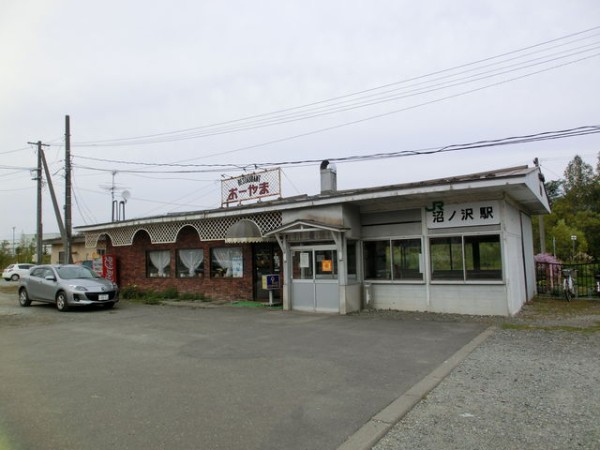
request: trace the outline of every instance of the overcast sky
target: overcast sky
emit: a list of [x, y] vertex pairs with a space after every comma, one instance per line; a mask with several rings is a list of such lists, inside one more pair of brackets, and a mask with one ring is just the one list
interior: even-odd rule
[[[36, 150], [26, 142], [39, 140], [51, 145], [45, 148], [61, 207], [64, 203], [64, 116], [70, 115], [74, 181], [73, 226], [107, 222], [111, 219], [110, 187], [114, 179], [118, 200], [123, 190], [131, 191], [125, 215], [130, 218], [220, 207], [220, 178], [243, 173], [222, 166], [200, 173], [166, 173], [185, 170], [207, 170], [199, 164], [237, 164], [251, 170], [253, 164], [300, 161], [415, 150], [600, 124], [600, 27], [600, 3], [596, 0], [425, 0], [420, 2], [399, 0], [152, 1], [3, 0], [0, 4], [0, 196], [0, 240], [36, 231], [36, 188], [28, 169], [36, 166]], [[525, 144], [360, 162], [336, 163], [339, 189], [402, 183], [529, 164], [538, 156], [547, 179], [560, 179], [567, 164], [577, 153], [595, 167], [600, 146], [600, 134]], [[319, 163], [283, 166], [283, 195], [316, 194], [319, 189]], [[44, 233], [58, 231], [47, 186], [44, 195]], [[189, 167], [167, 166], [172, 163], [195, 164]]]

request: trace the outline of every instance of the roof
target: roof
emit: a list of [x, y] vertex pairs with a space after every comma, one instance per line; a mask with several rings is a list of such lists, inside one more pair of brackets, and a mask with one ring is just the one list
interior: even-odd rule
[[551, 211], [543, 183], [544, 178], [538, 167], [519, 166], [490, 171], [402, 184], [332, 191], [311, 196], [304, 195], [242, 205], [217, 208], [211, 210], [195, 211], [133, 219], [124, 221], [76, 227], [79, 231], [97, 231], [152, 223], [197, 220], [231, 216], [240, 216], [277, 210], [281, 211], [285, 210], [345, 203], [355, 204], [365, 211], [376, 210], [397, 209], [401, 200], [403, 208], [422, 206], [432, 198], [465, 201], [477, 198], [509, 198], [521, 205], [524, 210], [531, 214], [545, 214]]

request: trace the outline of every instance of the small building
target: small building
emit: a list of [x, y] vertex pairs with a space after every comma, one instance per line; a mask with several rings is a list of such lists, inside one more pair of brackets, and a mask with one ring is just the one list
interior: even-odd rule
[[116, 255], [120, 285], [134, 285], [157, 291], [175, 287], [180, 292], [192, 292], [219, 299], [267, 299], [269, 292], [263, 288], [262, 277], [269, 274], [280, 274], [281, 286], [275, 293], [286, 310], [347, 314], [366, 308], [486, 315], [513, 315], [536, 293], [533, 249], [532, 216], [549, 213], [550, 209], [539, 167], [524, 166], [443, 179], [371, 188], [337, 190], [337, 172], [325, 160], [321, 166], [321, 191], [318, 195], [292, 197], [202, 211], [175, 214], [79, 227], [88, 248], [106, 248], [106, 253]]
[[[85, 236], [83, 235], [76, 235], [71, 237], [71, 254], [72, 262], [76, 264], [90, 263], [95, 259], [105, 254], [102, 241], [98, 247], [90, 248], [86, 247]], [[55, 264], [64, 263], [64, 247], [62, 238], [59, 236], [43, 240], [43, 244], [47, 247], [50, 247], [50, 263]]]

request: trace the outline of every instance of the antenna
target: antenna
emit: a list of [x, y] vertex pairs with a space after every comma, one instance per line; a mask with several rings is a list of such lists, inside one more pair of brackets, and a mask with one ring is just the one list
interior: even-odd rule
[[[117, 169], [111, 172], [112, 176], [112, 181], [110, 185], [100, 185], [100, 189], [101, 188], [111, 193], [111, 201], [112, 217], [111, 221], [113, 222], [121, 220], [119, 217], [121, 207], [119, 202], [115, 198], [115, 191], [123, 189], [127, 189], [127, 187], [119, 185], [115, 183], [115, 178], [118, 173]], [[121, 195], [125, 202], [130, 198], [130, 194], [128, 190], [124, 190]], [[127, 193], [127, 199], [123, 196], [126, 191]], [[124, 203], [123, 205], [123, 218], [124, 220]]]

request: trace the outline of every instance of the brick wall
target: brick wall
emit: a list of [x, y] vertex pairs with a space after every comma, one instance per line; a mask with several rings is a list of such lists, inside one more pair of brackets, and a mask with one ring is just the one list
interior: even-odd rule
[[[185, 227], [180, 231], [176, 244], [151, 244], [149, 235], [145, 232], [141, 231], [135, 235], [133, 245], [121, 247], [114, 247], [111, 242], [107, 244], [107, 254], [116, 254], [119, 276], [119, 286], [124, 287], [136, 285], [140, 288], [156, 291], [163, 291], [169, 288], [176, 288], [179, 293], [187, 293], [202, 294], [208, 298], [228, 300], [247, 299], [253, 299], [252, 248], [251, 244], [238, 244], [230, 245], [220, 241], [201, 242], [195, 228]], [[241, 247], [243, 252], [243, 278], [211, 278], [211, 256], [210, 249], [214, 247]], [[204, 249], [204, 273], [200, 276], [188, 278], [176, 278], [176, 271], [177, 249]], [[147, 276], [147, 251], [168, 250], [170, 254], [170, 277], [156, 277], [152, 278]]]

